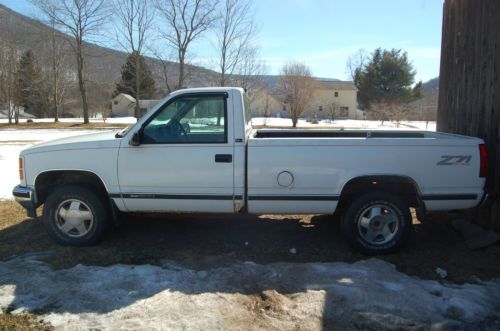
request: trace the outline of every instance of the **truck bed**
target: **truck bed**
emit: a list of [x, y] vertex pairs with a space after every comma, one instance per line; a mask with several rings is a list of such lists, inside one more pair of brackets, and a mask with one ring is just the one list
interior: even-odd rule
[[[479, 178], [479, 145], [483, 142], [477, 138], [457, 135], [423, 131], [331, 130], [296, 130], [260, 129], [252, 132], [248, 141], [248, 179], [249, 211], [253, 213], [298, 213], [302, 212], [319, 213], [332, 213], [344, 186], [352, 179], [367, 176], [375, 177], [390, 176], [409, 179], [414, 182], [428, 210], [443, 210], [459, 208], [469, 208], [475, 206], [482, 197], [484, 179]], [[280, 175], [287, 177], [290, 184], [280, 185]]]
[[260, 139], [265, 138], [433, 138], [438, 139], [455, 138], [470, 138], [465, 136], [455, 135], [424, 131], [411, 131], [389, 130], [384, 131], [380, 130], [308, 130], [260, 129], [254, 131], [252, 138]]

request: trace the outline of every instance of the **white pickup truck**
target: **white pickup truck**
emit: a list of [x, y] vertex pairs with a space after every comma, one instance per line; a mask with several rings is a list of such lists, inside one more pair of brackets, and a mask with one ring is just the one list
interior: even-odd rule
[[134, 125], [119, 132], [106, 132], [63, 139], [43, 143], [22, 151], [20, 157], [20, 185], [14, 189], [13, 196], [27, 209], [29, 217], [36, 217], [36, 208], [43, 204], [43, 220], [50, 235], [59, 243], [70, 245], [89, 245], [98, 242], [108, 227], [116, 222], [121, 212], [173, 212], [283, 214], [326, 214], [341, 213], [343, 234], [355, 248], [369, 254], [384, 253], [396, 250], [408, 239], [412, 225], [410, 207], [414, 207], [419, 218], [423, 218], [426, 211], [473, 208], [481, 202], [487, 169], [487, 156], [482, 140], [471, 137], [431, 132], [314, 130], [254, 130], [251, 126], [245, 93], [241, 88], [197, 88], [175, 91], [161, 101]]

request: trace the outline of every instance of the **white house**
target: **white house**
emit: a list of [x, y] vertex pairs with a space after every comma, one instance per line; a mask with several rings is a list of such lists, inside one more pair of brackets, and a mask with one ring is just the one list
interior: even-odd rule
[[249, 104], [252, 117], [270, 117], [285, 118], [289, 117], [288, 112], [281, 101], [279, 101], [277, 97], [272, 94], [266, 89], [261, 89], [251, 94], [248, 95], [249, 99]]
[[315, 92], [312, 100], [303, 115], [306, 117], [312, 117], [320, 119], [331, 119], [332, 117], [335, 119], [360, 119], [357, 110], [357, 89], [353, 82], [348, 81], [319, 80], [320, 84], [320, 88]]
[[[307, 106], [301, 117], [307, 118], [328, 119], [363, 119], [363, 113], [357, 111], [357, 89], [353, 82], [348, 81], [318, 80], [320, 84], [311, 101]], [[267, 90], [263, 89], [258, 91], [251, 96], [251, 112], [253, 117], [290, 117], [286, 107], [280, 100], [278, 96]]]
[[[135, 111], [136, 99], [129, 95], [124, 93], [120, 93], [112, 99], [111, 108], [111, 117], [132, 117], [135, 115]], [[160, 100], [139, 100], [140, 116], [141, 116], [156, 104]]]

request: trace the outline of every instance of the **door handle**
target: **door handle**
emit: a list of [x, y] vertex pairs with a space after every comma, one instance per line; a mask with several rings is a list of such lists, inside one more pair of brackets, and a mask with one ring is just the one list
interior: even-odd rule
[[216, 154], [215, 157], [215, 162], [218, 163], [231, 163], [232, 161], [232, 155], [230, 154]]

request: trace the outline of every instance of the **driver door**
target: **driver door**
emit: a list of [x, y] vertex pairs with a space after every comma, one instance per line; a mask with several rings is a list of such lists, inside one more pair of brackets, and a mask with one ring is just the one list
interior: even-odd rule
[[227, 124], [232, 123], [232, 113], [226, 108], [232, 104], [230, 96], [225, 93], [197, 93], [189, 95], [184, 94], [171, 99], [145, 122], [140, 131], [140, 146], [130, 146], [127, 140], [122, 141], [118, 159], [118, 178], [125, 207], [130, 211], [216, 212], [233, 212], [233, 135]]

